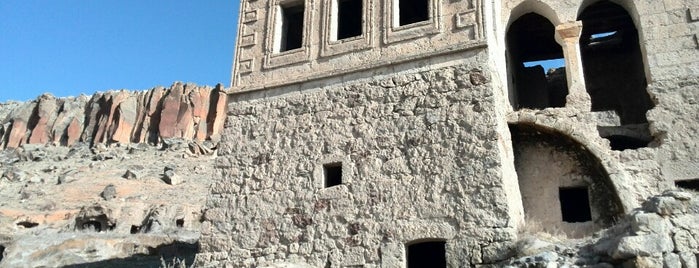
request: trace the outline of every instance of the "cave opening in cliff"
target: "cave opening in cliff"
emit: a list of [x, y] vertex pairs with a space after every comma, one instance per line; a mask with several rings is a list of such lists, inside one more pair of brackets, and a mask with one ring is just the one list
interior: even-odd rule
[[104, 213], [100, 215], [93, 215], [85, 217], [80, 216], [76, 218], [75, 228], [81, 230], [100, 232], [103, 231], [109, 231], [114, 229], [116, 224], [115, 222], [110, 220]]
[[337, 0], [337, 9], [335, 18], [336, 20], [336, 36], [335, 40], [341, 40], [362, 35], [363, 6], [363, 0]]
[[84, 222], [81, 227], [82, 227], [83, 230], [93, 231], [98, 232], [102, 231], [102, 223], [98, 221], [86, 221], [88, 222]]
[[32, 228], [38, 226], [39, 224], [35, 222], [29, 221], [21, 221], [16, 224], [16, 225], [21, 226], [25, 228]]
[[678, 187], [683, 189], [697, 191], [699, 192], [699, 177], [698, 179], [680, 180], [676, 181], [675, 184]]
[[329, 187], [336, 186], [342, 184], [342, 163], [331, 163], [323, 165], [324, 179], [324, 184], [326, 188]]
[[176, 225], [179, 229], [180, 228], [184, 227], [184, 219], [177, 219], [176, 221]]
[[407, 266], [409, 268], [434, 267], [447, 267], [446, 262], [446, 241], [440, 240], [434, 241], [420, 241], [408, 244], [406, 252]]
[[567, 187], [563, 188], [559, 188], [559, 199], [562, 217], [562, 221], [567, 222], [586, 222], [591, 220], [591, 213], [590, 209], [588, 191], [587, 187]]
[[[398, 26], [402, 26], [420, 22], [429, 20], [429, 2], [437, 0], [398, 0]], [[393, 13], [396, 14], [396, 12]]]
[[511, 104], [515, 110], [523, 108], [534, 109], [542, 109], [550, 107], [564, 107], [568, 90], [565, 63], [561, 46], [555, 41], [555, 27], [547, 18], [535, 13], [527, 13], [512, 23], [507, 32], [507, 55], [510, 91], [509, 91]]
[[132, 234], [136, 234], [140, 232], [141, 230], [141, 226], [139, 225], [132, 225], [130, 229], [130, 233]]
[[304, 17], [304, 1], [298, 1], [280, 6], [278, 18], [278, 25], [277, 29], [279, 33], [278, 40], [278, 52], [282, 52], [295, 49], [301, 48], [303, 41]]
[[[649, 135], [646, 113], [653, 108], [654, 104], [647, 90], [647, 82], [642, 51], [638, 31], [632, 18], [623, 7], [609, 1], [600, 1], [585, 8], [580, 14], [578, 18], [583, 24], [580, 42], [581, 55], [585, 80], [586, 89], [591, 98], [592, 111], [613, 111], [618, 115], [620, 125], [615, 127], [621, 128], [632, 125], [641, 126], [630, 130], [639, 132], [639, 135]], [[613, 147], [624, 149], [633, 149], [648, 146], [648, 141], [636, 141], [618, 137], [606, 136], [600, 135], [610, 140]]]

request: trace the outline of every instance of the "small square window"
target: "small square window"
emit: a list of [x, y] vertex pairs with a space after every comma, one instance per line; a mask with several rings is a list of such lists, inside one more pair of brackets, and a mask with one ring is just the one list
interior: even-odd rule
[[336, 40], [339, 40], [354, 37], [362, 35], [363, 4], [363, 0], [337, 0], [336, 29]]
[[329, 163], [331, 164], [327, 164], [323, 165], [324, 185], [326, 188], [342, 184], [342, 163]]
[[304, 23], [304, 3], [302, 2], [296, 2], [286, 5], [280, 6], [278, 25], [279, 37], [277, 41], [278, 45], [277, 52], [282, 52], [295, 49], [302, 48]]
[[588, 190], [587, 187], [574, 187], [570, 188], [559, 188], [559, 198], [561, 210], [562, 221], [567, 222], [584, 222], [591, 221], [591, 212], [589, 202]]
[[401, 26], [415, 23], [429, 20], [429, 1], [435, 1], [433, 0], [398, 0], [398, 18], [399, 26]]

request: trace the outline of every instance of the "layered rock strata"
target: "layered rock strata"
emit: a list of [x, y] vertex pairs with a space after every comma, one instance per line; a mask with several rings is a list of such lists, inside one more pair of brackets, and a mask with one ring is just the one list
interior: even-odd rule
[[82, 95], [78, 97], [57, 98], [49, 94], [42, 95], [33, 101], [22, 103], [8, 103], [0, 105], [0, 148], [17, 148], [24, 144], [50, 144], [70, 146], [80, 141], [93, 144], [106, 143], [147, 143], [156, 144], [164, 139], [175, 138], [202, 141], [209, 139], [216, 140], [223, 127], [227, 97], [223, 87], [219, 85], [213, 87], [176, 83], [168, 88], [160, 87], [138, 92], [122, 90], [97, 93], [90, 97]]

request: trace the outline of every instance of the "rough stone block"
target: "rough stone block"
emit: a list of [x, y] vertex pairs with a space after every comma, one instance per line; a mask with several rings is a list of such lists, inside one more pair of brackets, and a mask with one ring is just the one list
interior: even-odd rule
[[692, 234], [687, 230], [681, 229], [677, 230], [673, 236], [673, 239], [676, 251], [683, 252], [692, 252], [697, 253], [699, 250], [699, 243]]
[[681, 267], [681, 265], [680, 256], [674, 253], [667, 253], [663, 258], [663, 267], [666, 268]]
[[689, 252], [682, 252], [680, 253], [679, 254], [680, 260], [683, 268], [697, 268], [697, 258], [698, 260], [697, 254]]
[[669, 220], [660, 216], [655, 213], [640, 213], [634, 215], [631, 219], [631, 226], [634, 233], [639, 235], [646, 234], [659, 234], [663, 235], [669, 233], [672, 227]]
[[663, 267], [663, 258], [659, 257], [638, 257], [625, 262], [623, 265], [624, 268], [658, 268]]
[[654, 197], [643, 204], [643, 209], [649, 212], [654, 212], [660, 215], [664, 215], [682, 214], [686, 212], [687, 208], [685, 203], [672, 197], [666, 196], [657, 196], [659, 197]]
[[665, 252], [671, 252], [674, 247], [669, 235], [665, 235], [651, 234], [653, 235], [631, 236], [621, 238], [617, 246], [612, 255], [612, 257], [619, 259], [625, 259], [637, 256], [656, 256]]

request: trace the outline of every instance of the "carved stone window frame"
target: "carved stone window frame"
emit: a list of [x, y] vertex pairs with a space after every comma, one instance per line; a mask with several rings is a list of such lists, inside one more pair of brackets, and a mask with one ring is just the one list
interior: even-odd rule
[[373, 7], [372, 0], [362, 0], [362, 34], [359, 36], [338, 40], [333, 36], [337, 34], [336, 23], [338, 15], [337, 10], [340, 0], [323, 0], [324, 7], [323, 14], [323, 27], [321, 49], [321, 56], [323, 57], [336, 55], [366, 49], [372, 47], [373, 43], [372, 33], [373, 17]]
[[441, 30], [441, 19], [442, 15], [441, 6], [441, 0], [427, 0], [429, 1], [428, 5], [429, 9], [428, 11], [429, 19], [425, 21], [399, 26], [399, 0], [384, 0], [384, 25], [386, 26], [386, 30], [384, 33], [384, 43], [388, 44], [410, 40], [433, 34], [439, 33]]
[[[266, 52], [263, 67], [268, 69], [309, 61], [310, 57], [311, 34], [313, 26], [311, 22], [313, 14], [312, 10], [314, 6], [313, 0], [274, 0], [269, 1], [267, 19], [268, 30], [265, 38], [266, 42], [265, 47]], [[278, 52], [277, 47], [281, 41], [281, 11], [284, 5], [287, 5], [302, 2], [304, 5], [304, 19], [302, 43], [301, 48]]]

